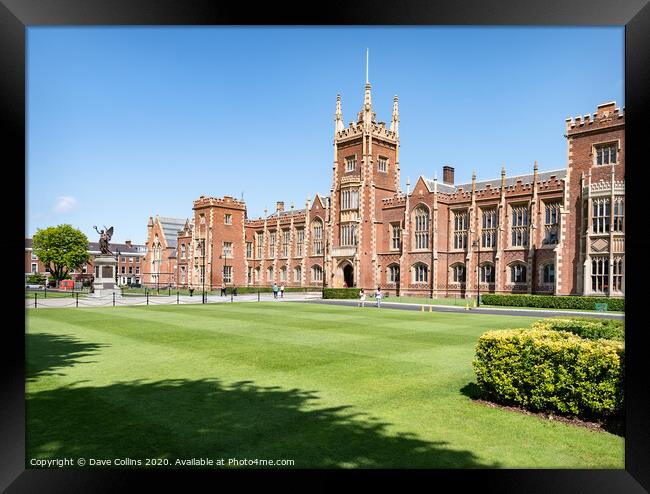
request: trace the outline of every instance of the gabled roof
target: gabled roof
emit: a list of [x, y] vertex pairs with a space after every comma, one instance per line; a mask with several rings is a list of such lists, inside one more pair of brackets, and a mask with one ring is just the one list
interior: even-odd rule
[[183, 229], [187, 220], [182, 218], [178, 218], [166, 217], [158, 216], [157, 219], [161, 226], [168, 247], [176, 248], [177, 244], [177, 233]]
[[[471, 190], [472, 185], [471, 182], [459, 184], [452, 186], [438, 181], [437, 187], [439, 192], [451, 194], [456, 192], [461, 188], [465, 191]], [[558, 180], [566, 177], [566, 169], [557, 169], [538, 173], [538, 181], [547, 181], [554, 175]], [[532, 183], [535, 174], [529, 174], [506, 177], [505, 182], [506, 187], [515, 185], [520, 179], [523, 184]], [[501, 188], [501, 178], [487, 180], [479, 181], [476, 182], [476, 190], [485, 189], [488, 185], [492, 188]], [[431, 193], [434, 189], [434, 180], [423, 177], [426, 185]]]
[[298, 210], [281, 211], [279, 212], [277, 211], [268, 216], [267, 218], [274, 218], [278, 216], [282, 217], [287, 216], [298, 214], [305, 213], [306, 209], [300, 209]]
[[[327, 207], [329, 196], [318, 194], [320, 193], [316, 193], [314, 199], [314, 203], [318, 197], [322, 207]], [[312, 205], [313, 207], [313, 203], [312, 201]]]

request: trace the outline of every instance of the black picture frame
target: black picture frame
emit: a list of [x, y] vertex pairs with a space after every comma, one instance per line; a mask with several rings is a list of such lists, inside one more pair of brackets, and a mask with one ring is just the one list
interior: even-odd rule
[[[362, 25], [616, 25], [625, 26], [626, 159], [627, 217], [628, 232], [643, 231], [643, 171], [647, 137], [642, 130], [649, 112], [647, 91], [650, 86], [650, 6], [647, 0], [616, 2], [605, 0], [549, 0], [530, 2], [514, 0], [485, 0], [382, 2], [363, 0], [351, 2], [331, 1], [310, 9], [307, 3], [267, 3], [254, 6], [244, 2], [223, 4], [212, 1], [132, 0], [0, 0], [0, 78], [4, 140], [5, 194], [22, 189], [25, 202], [25, 42], [26, 27], [40, 25], [194, 25], [269, 24]], [[111, 492], [127, 490], [137, 481], [169, 487], [177, 480], [190, 489], [198, 476], [219, 488], [224, 480], [236, 480], [239, 488], [250, 479], [287, 480], [297, 473], [307, 481], [302, 488], [325, 485], [330, 476], [337, 480], [399, 481], [399, 486], [415, 488], [415, 481], [423, 482], [425, 487], [446, 492], [471, 486], [488, 492], [565, 493], [641, 493], [650, 490], [649, 360], [645, 355], [647, 337], [642, 311], [644, 293], [642, 235], [628, 235], [626, 249], [626, 321], [626, 403], [625, 470], [434, 470], [298, 472], [288, 471], [203, 471], [25, 470], [24, 331], [25, 315], [21, 290], [12, 289], [22, 285], [24, 274], [18, 261], [24, 254], [24, 221], [7, 206], [5, 216], [5, 233], [11, 247], [9, 284], [12, 288], [3, 296], [9, 313], [15, 316], [15, 324], [4, 324], [1, 347], [0, 428], [0, 489], [9, 492]], [[587, 84], [593, 73], [578, 81], [567, 80], [567, 84]]]

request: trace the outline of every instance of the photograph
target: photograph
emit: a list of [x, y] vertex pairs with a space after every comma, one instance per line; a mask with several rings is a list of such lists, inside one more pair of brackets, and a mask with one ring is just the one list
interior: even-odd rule
[[623, 26], [31, 26], [26, 29], [25, 469], [625, 469], [625, 31]]

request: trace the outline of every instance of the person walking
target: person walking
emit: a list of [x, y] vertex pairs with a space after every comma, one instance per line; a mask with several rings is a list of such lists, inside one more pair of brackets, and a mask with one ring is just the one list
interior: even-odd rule
[[362, 287], [359, 293], [359, 302], [358, 306], [363, 307], [365, 307], [366, 294], [363, 288]]
[[376, 307], [380, 308], [381, 306], [381, 300], [383, 296], [380, 287], [377, 287], [377, 289], [375, 293], [376, 305]]
[[277, 299], [278, 291], [278, 287], [276, 283], [274, 283], [273, 286], [274, 299]]
[[280, 289], [280, 295], [282, 299], [284, 294], [285, 288], [284, 284], [281, 284]]
[[225, 284], [226, 283], [222, 282], [221, 287], [221, 296], [226, 296], [226, 289]]

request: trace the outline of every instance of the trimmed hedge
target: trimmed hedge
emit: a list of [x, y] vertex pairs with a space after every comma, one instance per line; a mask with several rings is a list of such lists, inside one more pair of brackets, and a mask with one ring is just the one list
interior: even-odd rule
[[323, 290], [323, 299], [358, 299], [359, 297], [360, 288], [327, 288]]
[[600, 303], [604, 303], [608, 304], [608, 310], [613, 311], [625, 311], [625, 298], [571, 296], [539, 295], [527, 295], [517, 294], [513, 295], [493, 294], [485, 294], [481, 296], [481, 303], [487, 305], [548, 308], [567, 309], [595, 310], [595, 304]]
[[535, 329], [561, 331], [569, 332], [586, 339], [603, 339], [624, 340], [625, 335], [624, 324], [622, 320], [587, 318], [548, 318], [536, 322], [532, 324], [531, 328]]
[[479, 340], [473, 365], [479, 386], [494, 400], [506, 404], [517, 405], [536, 411], [548, 411], [581, 416], [587, 418], [604, 418], [619, 414], [623, 406], [624, 347], [622, 342], [607, 340], [586, 340], [568, 332], [536, 329], [515, 329], [502, 331], [491, 331], [482, 335]]

